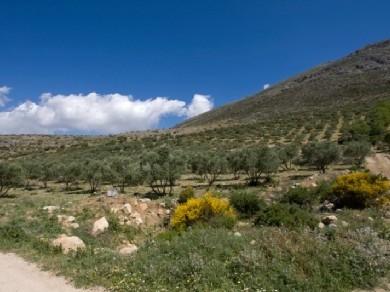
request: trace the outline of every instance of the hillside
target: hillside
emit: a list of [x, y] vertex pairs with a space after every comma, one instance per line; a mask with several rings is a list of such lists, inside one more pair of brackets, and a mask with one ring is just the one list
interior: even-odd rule
[[270, 88], [252, 96], [221, 107], [193, 118], [182, 123], [177, 126], [179, 128], [219, 126], [220, 125], [265, 121], [271, 119], [290, 116], [290, 114], [332, 111], [353, 107], [354, 110], [362, 109], [378, 100], [390, 98], [390, 39], [362, 48], [339, 60], [322, 65], [275, 85]]

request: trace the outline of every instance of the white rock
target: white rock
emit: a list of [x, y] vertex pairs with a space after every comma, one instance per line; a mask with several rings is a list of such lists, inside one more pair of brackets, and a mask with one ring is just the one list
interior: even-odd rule
[[61, 208], [58, 207], [60, 206], [45, 206], [44, 205], [43, 210], [45, 210], [50, 214], [51, 214], [55, 211]]
[[234, 236], [239, 237], [241, 237], [242, 236], [240, 232], [234, 232]]
[[370, 221], [374, 221], [375, 220], [371, 217], [368, 217], [369, 222]]
[[104, 232], [109, 226], [109, 224], [106, 218], [104, 217], [103, 217], [98, 220], [94, 222], [92, 231], [92, 235], [96, 236], [97, 235]]
[[345, 221], [341, 221], [342, 226], [344, 227], [348, 227], [349, 225], [349, 223]]
[[318, 225], [319, 228], [322, 229], [325, 227], [325, 224], [321, 222], [319, 222]]
[[131, 214], [132, 212], [132, 206], [128, 203], [127, 203], [123, 205], [122, 210], [127, 214]]
[[250, 243], [251, 245], [255, 245], [256, 243], [256, 241], [255, 240], [251, 240]]
[[111, 207], [110, 210], [111, 213], [116, 214], [119, 212], [120, 208], [116, 207]]
[[71, 251], [84, 250], [86, 247], [84, 243], [79, 237], [75, 236], [68, 236], [64, 234], [61, 234], [60, 236], [52, 241], [52, 244], [57, 247], [61, 247], [63, 253], [66, 254], [70, 252]]
[[142, 198], [138, 200], [141, 201], [139, 202], [146, 203], [151, 202], [151, 199], [147, 198]]
[[328, 227], [333, 228], [337, 228], [337, 225], [333, 223], [332, 223], [328, 225], [330, 226]]
[[127, 245], [122, 247], [121, 249], [120, 247], [119, 253], [122, 255], [129, 255], [137, 251], [138, 249], [138, 247], [134, 244], [127, 244]]
[[143, 202], [141, 203], [140, 203], [139, 207], [143, 212], [147, 210], [148, 208], [148, 204]]

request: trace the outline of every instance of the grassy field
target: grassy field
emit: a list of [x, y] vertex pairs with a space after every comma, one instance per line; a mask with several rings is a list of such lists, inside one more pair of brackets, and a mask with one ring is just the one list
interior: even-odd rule
[[[254, 216], [241, 216], [232, 229], [226, 228], [221, 225], [196, 225], [185, 231], [177, 231], [166, 225], [169, 221], [163, 219], [139, 226], [119, 225], [118, 216], [112, 212], [112, 207], [120, 206], [127, 202], [132, 204], [150, 192], [146, 186], [126, 188], [126, 193], [114, 198], [109, 198], [104, 195], [89, 196], [83, 183], [71, 191], [63, 191], [64, 184], [51, 182], [45, 190], [38, 183], [31, 190], [15, 189], [12, 193], [13, 197], [0, 199], [0, 249], [4, 251], [14, 251], [30, 260], [38, 262], [45, 269], [52, 270], [73, 280], [77, 286], [102, 286], [113, 291], [350, 291], [356, 288], [368, 288], [380, 285], [389, 274], [390, 230], [388, 215], [384, 209], [376, 209], [325, 211], [319, 211], [319, 199], [309, 208], [303, 208], [293, 220], [303, 220], [303, 225], [286, 223], [281, 226], [257, 224]], [[322, 180], [331, 180], [339, 174], [344, 173], [348, 166], [332, 166], [326, 175], [318, 175], [316, 171], [304, 168], [280, 173], [277, 185], [262, 186], [251, 188], [246, 186], [243, 180], [233, 181], [231, 175], [221, 177], [212, 191], [219, 196], [228, 198], [236, 191], [253, 193], [268, 204], [277, 203], [289, 187], [298, 183], [316, 190]], [[173, 213], [178, 193], [187, 185], [194, 185], [197, 197], [206, 191], [206, 186], [192, 175], [187, 175], [178, 181], [173, 195], [148, 202], [149, 210], [156, 213], [160, 205]], [[63, 255], [60, 249], [52, 246], [51, 241], [62, 233], [77, 236], [83, 240], [87, 247], [84, 251]], [[93, 222], [103, 216], [108, 219], [109, 229], [97, 236], [91, 236]], [[57, 221], [57, 215], [70, 215], [75, 217], [80, 228], [70, 230]], [[122, 256], [117, 250], [125, 242], [131, 242], [139, 247], [137, 252], [129, 256]], [[323, 217], [331, 214], [337, 215], [337, 227], [318, 228], [318, 224]], [[43, 206], [56, 206], [61, 207], [50, 215]]]

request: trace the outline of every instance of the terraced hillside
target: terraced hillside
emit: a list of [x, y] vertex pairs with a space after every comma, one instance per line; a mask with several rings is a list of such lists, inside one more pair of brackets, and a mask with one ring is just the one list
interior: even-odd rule
[[287, 121], [292, 115], [309, 116], [315, 113], [322, 112], [335, 113], [339, 110], [348, 111], [363, 111], [378, 101], [385, 99], [390, 99], [390, 39], [363, 48], [339, 60], [322, 65], [289, 79], [255, 95], [221, 107], [217, 109], [198, 116], [186, 121], [178, 126], [178, 128], [205, 127], [216, 127], [228, 124], [246, 123], [272, 120], [280, 118]]

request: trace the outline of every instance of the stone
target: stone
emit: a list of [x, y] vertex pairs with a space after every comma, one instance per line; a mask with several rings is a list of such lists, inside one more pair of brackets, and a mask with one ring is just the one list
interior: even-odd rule
[[250, 243], [251, 245], [255, 245], [256, 244], [256, 240], [251, 240]]
[[330, 201], [325, 200], [320, 207], [320, 211], [330, 212], [331, 211], [334, 209], [334, 204], [329, 202]]
[[143, 202], [141, 203], [140, 203], [139, 207], [143, 213], [144, 212], [148, 209], [148, 204]]
[[128, 203], [127, 203], [123, 205], [122, 210], [125, 212], [123, 213], [130, 214], [132, 213], [132, 206]]
[[336, 222], [337, 221], [337, 217], [334, 215], [331, 215], [323, 217], [321, 221], [326, 225], [329, 225]]
[[106, 218], [104, 217], [103, 217], [98, 220], [94, 222], [92, 231], [92, 235], [96, 236], [97, 235], [103, 233], [107, 228], [108, 230], [109, 224]]
[[321, 222], [319, 222], [318, 225], [319, 228], [322, 229], [325, 227], [325, 224]]
[[106, 194], [108, 197], [114, 197], [118, 196], [118, 191], [114, 188], [112, 188], [108, 190]]
[[48, 212], [50, 214], [51, 214], [55, 211], [60, 209], [59, 206], [44, 206], [43, 209], [44, 210]]
[[72, 251], [83, 250], [87, 247], [85, 245], [84, 243], [79, 237], [75, 236], [68, 236], [64, 234], [61, 234], [61, 235], [52, 241], [53, 246], [60, 247], [61, 247], [62, 253], [67, 254]]
[[234, 232], [234, 236], [239, 237], [241, 237], [242, 236], [240, 232]]
[[341, 225], [344, 227], [348, 227], [349, 225], [349, 223], [345, 221], [341, 221]]
[[374, 221], [375, 220], [371, 217], [368, 217], [369, 222], [370, 221]]
[[337, 228], [337, 225], [333, 223], [332, 223], [328, 225], [330, 229], [331, 228]]
[[138, 250], [138, 247], [134, 244], [128, 244], [124, 246], [119, 249], [119, 253], [122, 255], [126, 255], [124, 256], [130, 255]]
[[147, 203], [151, 202], [151, 199], [147, 198], [142, 198], [138, 200], [142, 203]]
[[313, 187], [317, 187], [317, 183], [314, 182], [310, 185]]
[[79, 228], [79, 224], [77, 223], [76, 222], [76, 218], [73, 216], [61, 215], [57, 215], [58, 222], [61, 224], [62, 224], [63, 227], [68, 228], [76, 229]]

